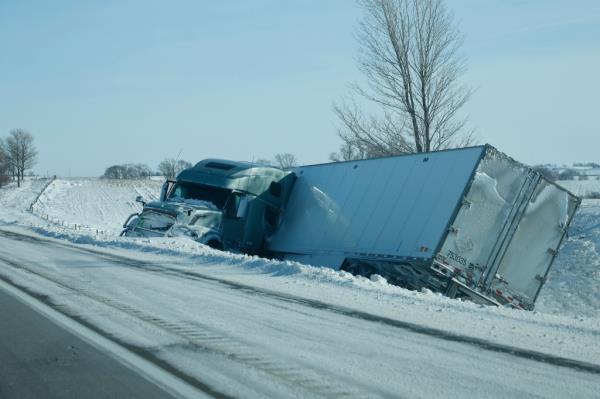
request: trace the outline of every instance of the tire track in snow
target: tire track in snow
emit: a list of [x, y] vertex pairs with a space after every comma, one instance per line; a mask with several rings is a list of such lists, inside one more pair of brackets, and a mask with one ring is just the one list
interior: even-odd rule
[[370, 322], [381, 324], [432, 337], [447, 341], [460, 343], [477, 347], [492, 352], [500, 353], [533, 361], [600, 375], [600, 365], [592, 363], [498, 343], [475, 337], [454, 333], [439, 329], [377, 315], [338, 305], [329, 304], [325, 302], [247, 285], [191, 271], [177, 270], [154, 263], [141, 261], [120, 255], [110, 254], [92, 249], [61, 243], [17, 233], [0, 230], [0, 235], [9, 238], [52, 246], [61, 246], [69, 249], [91, 254], [121, 266], [159, 273], [163, 273], [189, 279], [196, 279], [216, 283], [234, 290], [241, 291], [253, 295], [259, 295], [334, 313]]
[[[11, 267], [34, 275], [58, 286], [74, 294], [80, 295], [159, 328], [184, 340], [196, 351], [208, 352], [220, 355], [231, 361], [252, 367], [293, 387], [300, 387], [308, 393], [321, 397], [375, 397], [372, 393], [360, 391], [356, 388], [336, 383], [314, 370], [292, 365], [289, 359], [283, 361], [255, 350], [246, 344], [208, 326], [195, 322], [170, 321], [156, 316], [111, 298], [84, 288], [73, 287], [69, 283], [54, 276], [48, 275], [7, 258], [0, 256], [0, 262]], [[59, 305], [31, 290], [15, 283], [8, 277], [0, 274], [0, 279], [13, 286], [39, 299], [48, 305], [68, 316], [79, 321], [85, 321], [82, 315], [75, 313], [71, 313], [65, 305]], [[226, 397], [206, 384], [200, 383], [200, 388], [206, 392], [219, 397]], [[108, 338], [123, 344], [121, 340], [97, 327], [93, 327], [95, 331]], [[91, 327], [92, 323], [86, 321], [87, 327]], [[148, 352], [148, 349], [138, 348], [143, 351]]]

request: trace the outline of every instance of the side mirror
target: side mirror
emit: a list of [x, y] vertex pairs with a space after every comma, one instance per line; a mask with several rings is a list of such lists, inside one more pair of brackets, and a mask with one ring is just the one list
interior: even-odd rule
[[238, 218], [243, 218], [246, 216], [248, 205], [248, 198], [245, 196], [240, 197], [240, 198], [236, 214], [237, 219]]
[[175, 183], [175, 181], [171, 180], [166, 180], [162, 186], [160, 194], [160, 201], [162, 202], [166, 201], [167, 196], [171, 190]]
[[146, 203], [145, 201], [141, 195], [138, 195], [135, 200], [135, 201], [141, 203], [144, 207]]
[[225, 208], [225, 217], [232, 219], [240, 219], [245, 217], [247, 212], [248, 204], [249, 201], [247, 196], [239, 192], [235, 192], [230, 195]]

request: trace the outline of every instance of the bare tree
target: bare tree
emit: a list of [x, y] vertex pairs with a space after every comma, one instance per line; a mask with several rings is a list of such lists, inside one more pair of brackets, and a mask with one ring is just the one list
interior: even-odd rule
[[11, 168], [10, 167], [10, 162], [8, 153], [5, 141], [0, 137], [0, 186], [5, 184], [9, 181]]
[[126, 164], [122, 166], [124, 166], [126, 174], [126, 178], [131, 179], [148, 179], [153, 173], [152, 169], [148, 166], [144, 164]]
[[357, 145], [356, 142], [344, 142], [340, 147], [339, 152], [334, 152], [330, 153], [329, 159], [334, 162], [346, 161], [357, 160], [368, 158], [372, 156], [364, 150], [363, 151], [364, 146]]
[[35, 165], [37, 157], [37, 151], [35, 148], [33, 143], [34, 139], [30, 133], [22, 129], [14, 129], [10, 131], [9, 136], [6, 140], [6, 146], [10, 167], [17, 180], [17, 186], [19, 187], [24, 177], [25, 171], [32, 168]]
[[101, 177], [107, 179], [123, 179], [125, 178], [126, 170], [124, 166], [122, 165], [114, 165], [107, 167], [104, 173]]
[[158, 166], [158, 171], [162, 174], [168, 179], [174, 179], [179, 172], [192, 166], [192, 163], [182, 160], [178, 160], [171, 158], [167, 158], [162, 161]]
[[297, 160], [294, 154], [288, 153], [279, 153], [274, 155], [275, 162], [280, 168], [284, 169], [291, 168], [297, 166]]
[[[472, 91], [458, 82], [465, 69], [465, 60], [458, 53], [463, 40], [457, 26], [442, 0], [360, 0], [365, 15], [359, 27], [357, 36], [361, 48], [359, 64], [367, 79], [367, 88], [354, 84], [352, 99], [333, 105], [342, 125], [339, 134], [343, 142], [341, 153], [333, 156], [339, 159], [355, 156], [370, 157], [436, 150], [467, 145], [473, 141], [473, 132], [465, 131], [466, 118], [460, 118], [459, 112], [471, 95]], [[378, 116], [365, 116], [356, 103], [356, 96], [368, 100], [381, 110]]]

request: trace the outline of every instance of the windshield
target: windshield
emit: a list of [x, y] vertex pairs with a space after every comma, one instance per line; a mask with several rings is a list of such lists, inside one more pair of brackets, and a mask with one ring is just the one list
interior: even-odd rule
[[175, 201], [184, 201], [195, 200], [209, 202], [213, 204], [219, 209], [223, 209], [231, 192], [231, 190], [201, 184], [186, 182], [177, 182], [169, 195], [168, 200]]

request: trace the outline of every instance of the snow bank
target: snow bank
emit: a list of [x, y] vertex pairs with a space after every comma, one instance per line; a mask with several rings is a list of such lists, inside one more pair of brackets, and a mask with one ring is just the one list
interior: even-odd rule
[[17, 183], [12, 183], [0, 188], [0, 221], [6, 223], [15, 223], [23, 219], [23, 215], [27, 213], [31, 205], [40, 193], [48, 183], [50, 179], [26, 179], [22, 182], [21, 187], [17, 187]]
[[561, 248], [560, 252], [550, 273], [548, 281], [542, 289], [535, 309], [545, 313], [580, 315], [594, 317], [600, 317], [600, 200], [584, 200], [572, 223], [568, 238]]

